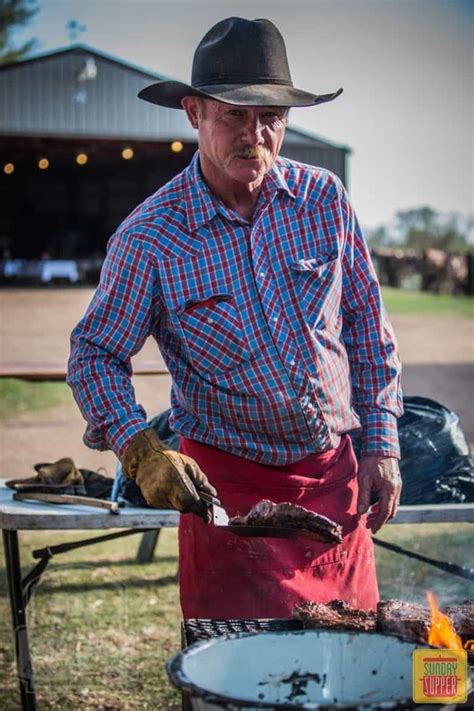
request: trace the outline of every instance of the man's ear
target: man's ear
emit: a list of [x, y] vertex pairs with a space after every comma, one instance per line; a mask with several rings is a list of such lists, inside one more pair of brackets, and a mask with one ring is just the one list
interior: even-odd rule
[[189, 121], [192, 127], [196, 129], [199, 127], [199, 103], [197, 97], [191, 96], [186, 96], [181, 100], [181, 104], [187, 115]]

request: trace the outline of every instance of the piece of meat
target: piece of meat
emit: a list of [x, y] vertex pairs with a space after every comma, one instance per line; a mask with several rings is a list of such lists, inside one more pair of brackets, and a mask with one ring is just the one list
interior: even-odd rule
[[355, 609], [342, 600], [334, 600], [325, 604], [312, 601], [304, 602], [294, 607], [293, 616], [301, 620], [305, 628], [321, 628], [341, 630], [375, 631], [376, 627], [376, 615], [373, 611]]
[[465, 600], [462, 604], [456, 605], [450, 605], [443, 608], [442, 611], [451, 618], [455, 632], [459, 635], [464, 643], [470, 639], [474, 639], [474, 600]]
[[377, 630], [382, 633], [387, 634], [395, 634], [425, 643], [427, 642], [429, 631], [431, 624], [431, 616], [430, 611], [422, 606], [417, 604], [399, 600], [383, 600], [378, 603], [377, 608]]
[[[353, 608], [343, 601], [335, 600], [325, 604], [312, 601], [299, 604], [293, 609], [293, 616], [301, 620], [305, 628], [325, 628], [343, 630], [376, 631], [385, 634], [394, 634], [427, 644], [429, 631], [431, 624], [431, 614], [429, 609], [414, 603], [393, 599], [395, 600], [383, 600], [378, 603], [376, 614], [370, 611]], [[474, 600], [466, 600], [462, 604], [447, 606], [441, 610], [450, 618], [456, 633], [461, 637], [464, 644], [468, 639], [474, 639]]]
[[275, 504], [265, 499], [253, 506], [245, 516], [235, 516], [229, 520], [229, 525], [240, 525], [260, 527], [271, 527], [300, 529], [311, 533], [311, 537], [316, 540], [327, 543], [340, 543], [342, 539], [342, 527], [327, 517], [317, 514], [299, 505], [288, 503]]

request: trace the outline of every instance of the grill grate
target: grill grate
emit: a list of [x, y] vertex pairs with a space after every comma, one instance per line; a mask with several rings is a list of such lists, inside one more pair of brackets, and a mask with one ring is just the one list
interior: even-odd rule
[[303, 626], [301, 621], [294, 619], [235, 619], [225, 620], [203, 619], [188, 619], [183, 621], [182, 626], [182, 636], [183, 648], [201, 640], [207, 639], [219, 636], [224, 634], [246, 632], [270, 632], [279, 631], [302, 630]]
[[[226, 620], [204, 619], [188, 619], [181, 622], [182, 649], [198, 641], [208, 639], [222, 635], [231, 633], [250, 632], [265, 632], [301, 630], [305, 628], [301, 620], [293, 619], [234, 619]], [[474, 652], [468, 649], [468, 663], [471, 668], [474, 667]]]

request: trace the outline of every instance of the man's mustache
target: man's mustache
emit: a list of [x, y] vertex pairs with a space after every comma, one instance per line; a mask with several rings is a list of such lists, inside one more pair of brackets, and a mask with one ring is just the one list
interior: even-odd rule
[[257, 159], [261, 159], [266, 162], [271, 162], [272, 158], [271, 153], [266, 147], [262, 146], [243, 146], [233, 151], [230, 158]]

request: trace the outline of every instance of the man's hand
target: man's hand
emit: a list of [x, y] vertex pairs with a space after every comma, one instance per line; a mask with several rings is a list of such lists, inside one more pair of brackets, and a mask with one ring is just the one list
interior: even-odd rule
[[156, 508], [172, 508], [184, 513], [195, 513], [208, 521], [208, 509], [206, 505], [199, 497], [199, 491], [206, 492], [214, 496], [218, 496], [216, 491], [198, 465], [192, 458], [167, 448], [151, 427], [140, 432], [133, 437], [126, 450], [122, 462], [123, 470], [126, 476], [135, 480], [148, 504]]
[[359, 485], [358, 514], [366, 513], [370, 504], [372, 491], [378, 492], [378, 506], [377, 511], [373, 516], [369, 516], [368, 525], [375, 534], [389, 519], [396, 515], [402, 487], [402, 481], [399, 469], [398, 460], [394, 458], [375, 456], [362, 456], [359, 463], [358, 476]]

